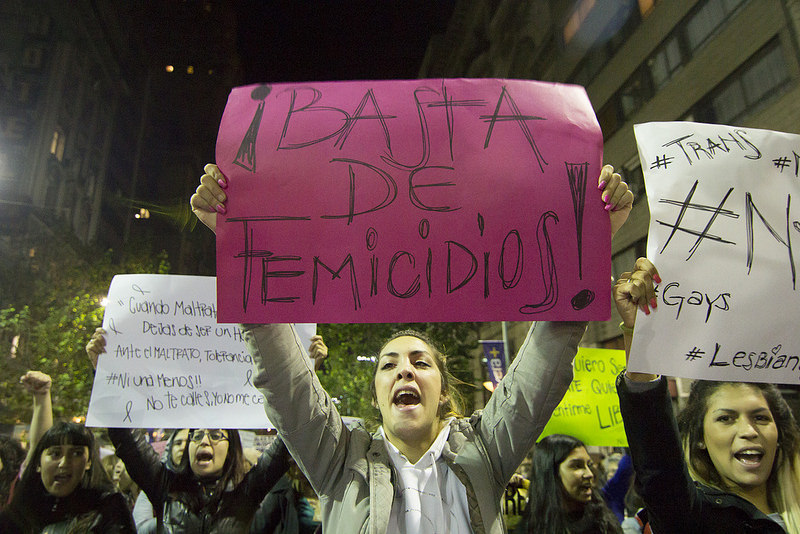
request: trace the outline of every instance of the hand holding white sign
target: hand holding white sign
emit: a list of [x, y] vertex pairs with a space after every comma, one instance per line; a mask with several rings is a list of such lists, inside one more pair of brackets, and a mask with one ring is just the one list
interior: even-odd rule
[[87, 419], [87, 426], [120, 427], [271, 428], [263, 409], [263, 397], [252, 385], [252, 360], [237, 324], [218, 324], [216, 320], [215, 279], [211, 277], [142, 275], [117, 275], [111, 283], [102, 331], [95, 334], [87, 346], [87, 352], [97, 368]]

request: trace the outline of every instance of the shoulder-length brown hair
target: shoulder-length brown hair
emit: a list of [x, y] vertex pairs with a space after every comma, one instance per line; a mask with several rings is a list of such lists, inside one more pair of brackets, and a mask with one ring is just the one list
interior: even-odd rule
[[116, 491], [101, 463], [95, 438], [91, 430], [81, 424], [70, 422], [58, 422], [45, 432], [37, 444], [26, 467], [14, 491], [13, 497], [8, 507], [4, 510], [17, 524], [23, 532], [39, 532], [52, 520], [51, 511], [52, 500], [46, 498], [49, 494], [45, 488], [39, 470], [42, 454], [51, 446], [63, 445], [86, 446], [89, 452], [89, 469], [83, 474], [81, 482], [74, 491], [93, 490], [102, 493]]

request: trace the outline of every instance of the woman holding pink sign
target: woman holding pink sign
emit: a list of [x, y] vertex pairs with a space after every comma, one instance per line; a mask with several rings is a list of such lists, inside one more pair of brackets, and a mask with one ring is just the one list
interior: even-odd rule
[[[665, 378], [652, 374], [625, 372], [617, 380], [620, 405], [636, 475], [637, 489], [646, 505], [648, 520], [654, 532], [709, 533], [779, 533], [800, 534], [800, 430], [790, 408], [773, 384], [697, 380], [692, 386], [688, 403], [675, 420]], [[654, 282], [660, 282], [658, 271], [649, 260], [640, 257], [632, 272], [622, 274], [613, 289], [614, 301], [623, 320], [626, 352], [629, 356], [637, 307], [648, 314], [656, 309]]]
[[[267, 414], [320, 498], [324, 532], [466, 532], [505, 533], [500, 499], [509, 480], [567, 390], [572, 378], [572, 361], [586, 326], [583, 322], [535, 322], [507, 374], [483, 411], [465, 419], [459, 415], [454, 386], [448, 377], [446, 355], [418, 332], [400, 332], [381, 345], [371, 387], [373, 403], [380, 410], [381, 428], [371, 434], [362, 429], [347, 429], [328, 393], [322, 387], [311, 366], [302, 357], [301, 343], [289, 324], [245, 325], [245, 336], [256, 365], [255, 385], [265, 394]], [[224, 213], [226, 179], [215, 165], [207, 165], [201, 183], [191, 200], [192, 210], [205, 225], [216, 231], [216, 212]], [[628, 218], [633, 198], [626, 185], [607, 165], [598, 180], [599, 195], [610, 213], [612, 233]], [[311, 348], [312, 354], [325, 348], [319, 339]]]

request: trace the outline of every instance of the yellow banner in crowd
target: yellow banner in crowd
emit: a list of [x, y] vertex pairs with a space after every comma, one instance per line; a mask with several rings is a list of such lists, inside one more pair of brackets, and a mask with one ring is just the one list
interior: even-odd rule
[[587, 445], [604, 446], [627, 446], [627, 441], [620, 412], [615, 382], [617, 376], [625, 367], [625, 353], [621, 350], [579, 348], [574, 364], [574, 378], [567, 393], [552, 415], [540, 438], [553, 434], [567, 434], [578, 438]]

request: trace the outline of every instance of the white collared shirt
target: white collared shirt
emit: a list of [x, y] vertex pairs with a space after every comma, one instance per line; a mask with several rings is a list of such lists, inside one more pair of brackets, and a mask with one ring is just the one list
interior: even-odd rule
[[451, 470], [441, 455], [450, 433], [449, 419], [432, 445], [414, 465], [387, 439], [382, 427], [380, 429], [397, 476], [395, 487], [395, 496], [389, 518], [388, 533], [464, 534], [472, 532], [470, 525], [468, 504], [465, 486]]

